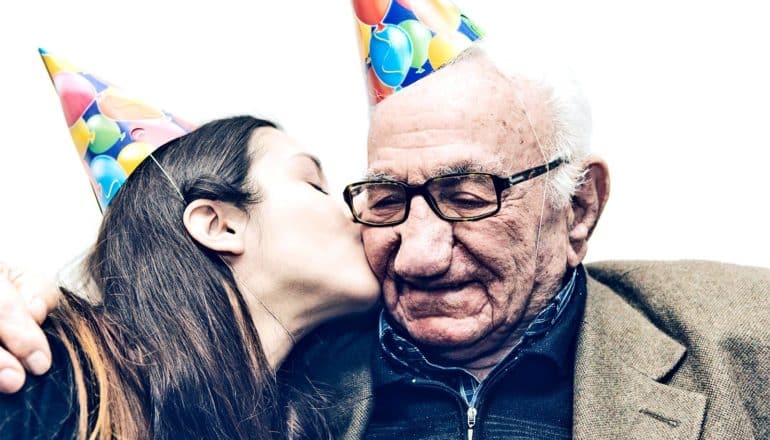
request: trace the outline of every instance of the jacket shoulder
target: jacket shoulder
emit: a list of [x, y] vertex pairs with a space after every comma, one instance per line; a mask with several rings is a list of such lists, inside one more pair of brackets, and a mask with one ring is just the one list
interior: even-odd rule
[[741, 281], [744, 287], [763, 287], [767, 289], [770, 278], [770, 268], [747, 266], [704, 260], [682, 260], [674, 261], [652, 260], [621, 260], [619, 261], [603, 261], [588, 263], [586, 267], [589, 273], [601, 278], [626, 277], [636, 280], [648, 282], [669, 282], [674, 278], [687, 282], [699, 280], [705, 282], [724, 284], [733, 281]]
[[770, 308], [766, 307], [770, 293], [770, 269], [706, 261], [606, 261], [586, 265], [587, 271], [594, 278], [614, 290], [633, 304], [639, 305], [644, 304], [660, 309], [671, 308], [673, 313], [701, 315], [705, 312], [718, 312], [723, 318], [718, 317], [710, 324], [717, 324], [730, 318], [745, 320], [766, 319], [770, 318]]
[[674, 262], [652, 261], [626, 261], [622, 262], [604, 262], [587, 265], [587, 270], [591, 277], [605, 285], [648, 318], [652, 323], [661, 328], [681, 342], [709, 339], [713, 342], [729, 346], [733, 343], [751, 344], [762, 343], [766, 345], [770, 338], [770, 269], [703, 261], [680, 261]]

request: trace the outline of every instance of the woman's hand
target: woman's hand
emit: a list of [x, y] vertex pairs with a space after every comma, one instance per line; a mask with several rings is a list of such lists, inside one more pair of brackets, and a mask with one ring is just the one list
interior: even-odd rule
[[40, 327], [49, 312], [55, 309], [60, 294], [59, 290], [53, 282], [42, 277], [14, 270], [0, 262], [0, 344], [0, 393], [16, 393], [25, 383], [25, 369], [35, 375], [45, 374], [51, 366], [51, 357], [50, 348], [45, 335]]

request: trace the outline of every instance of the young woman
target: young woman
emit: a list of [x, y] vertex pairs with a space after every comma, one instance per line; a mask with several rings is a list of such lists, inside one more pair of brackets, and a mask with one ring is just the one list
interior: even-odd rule
[[[100, 297], [86, 300], [67, 292], [44, 326], [51, 346], [53, 366], [45, 376], [30, 376], [20, 393], [0, 396], [0, 438], [74, 438], [85, 439], [204, 438], [219, 439], [328, 438], [331, 434], [318, 409], [324, 402], [301, 378], [276, 376], [276, 370], [298, 340], [325, 321], [371, 308], [380, 291], [365, 258], [356, 226], [341, 207], [328, 196], [319, 161], [306, 153], [272, 123], [246, 116], [214, 121], [154, 151], [154, 160], [145, 160], [129, 178], [106, 210], [97, 242], [87, 259], [85, 272]], [[9, 288], [7, 274], [0, 273], [0, 287]]]

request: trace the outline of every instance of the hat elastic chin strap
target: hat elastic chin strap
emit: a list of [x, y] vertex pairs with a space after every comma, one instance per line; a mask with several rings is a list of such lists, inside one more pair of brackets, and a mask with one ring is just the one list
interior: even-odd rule
[[182, 201], [186, 202], [185, 198], [179, 188], [175, 182], [155, 157], [153, 153], [150, 153], [148, 157], [152, 159], [153, 161], [158, 167], [179, 196]]

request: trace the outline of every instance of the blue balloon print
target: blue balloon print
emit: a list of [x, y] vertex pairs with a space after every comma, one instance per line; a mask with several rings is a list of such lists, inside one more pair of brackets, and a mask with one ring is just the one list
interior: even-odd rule
[[411, 41], [407, 33], [399, 27], [395, 25], [386, 25], [382, 30], [373, 32], [370, 45], [370, 55], [372, 68], [379, 79], [386, 85], [391, 87], [395, 87], [401, 84], [404, 80], [409, 70], [413, 56], [413, 50]]
[[101, 194], [99, 194], [99, 200], [102, 210], [107, 207], [127, 178], [125, 172], [118, 162], [114, 158], [103, 155], [98, 155], [90, 162], [90, 168], [93, 176], [96, 182], [101, 188]]

